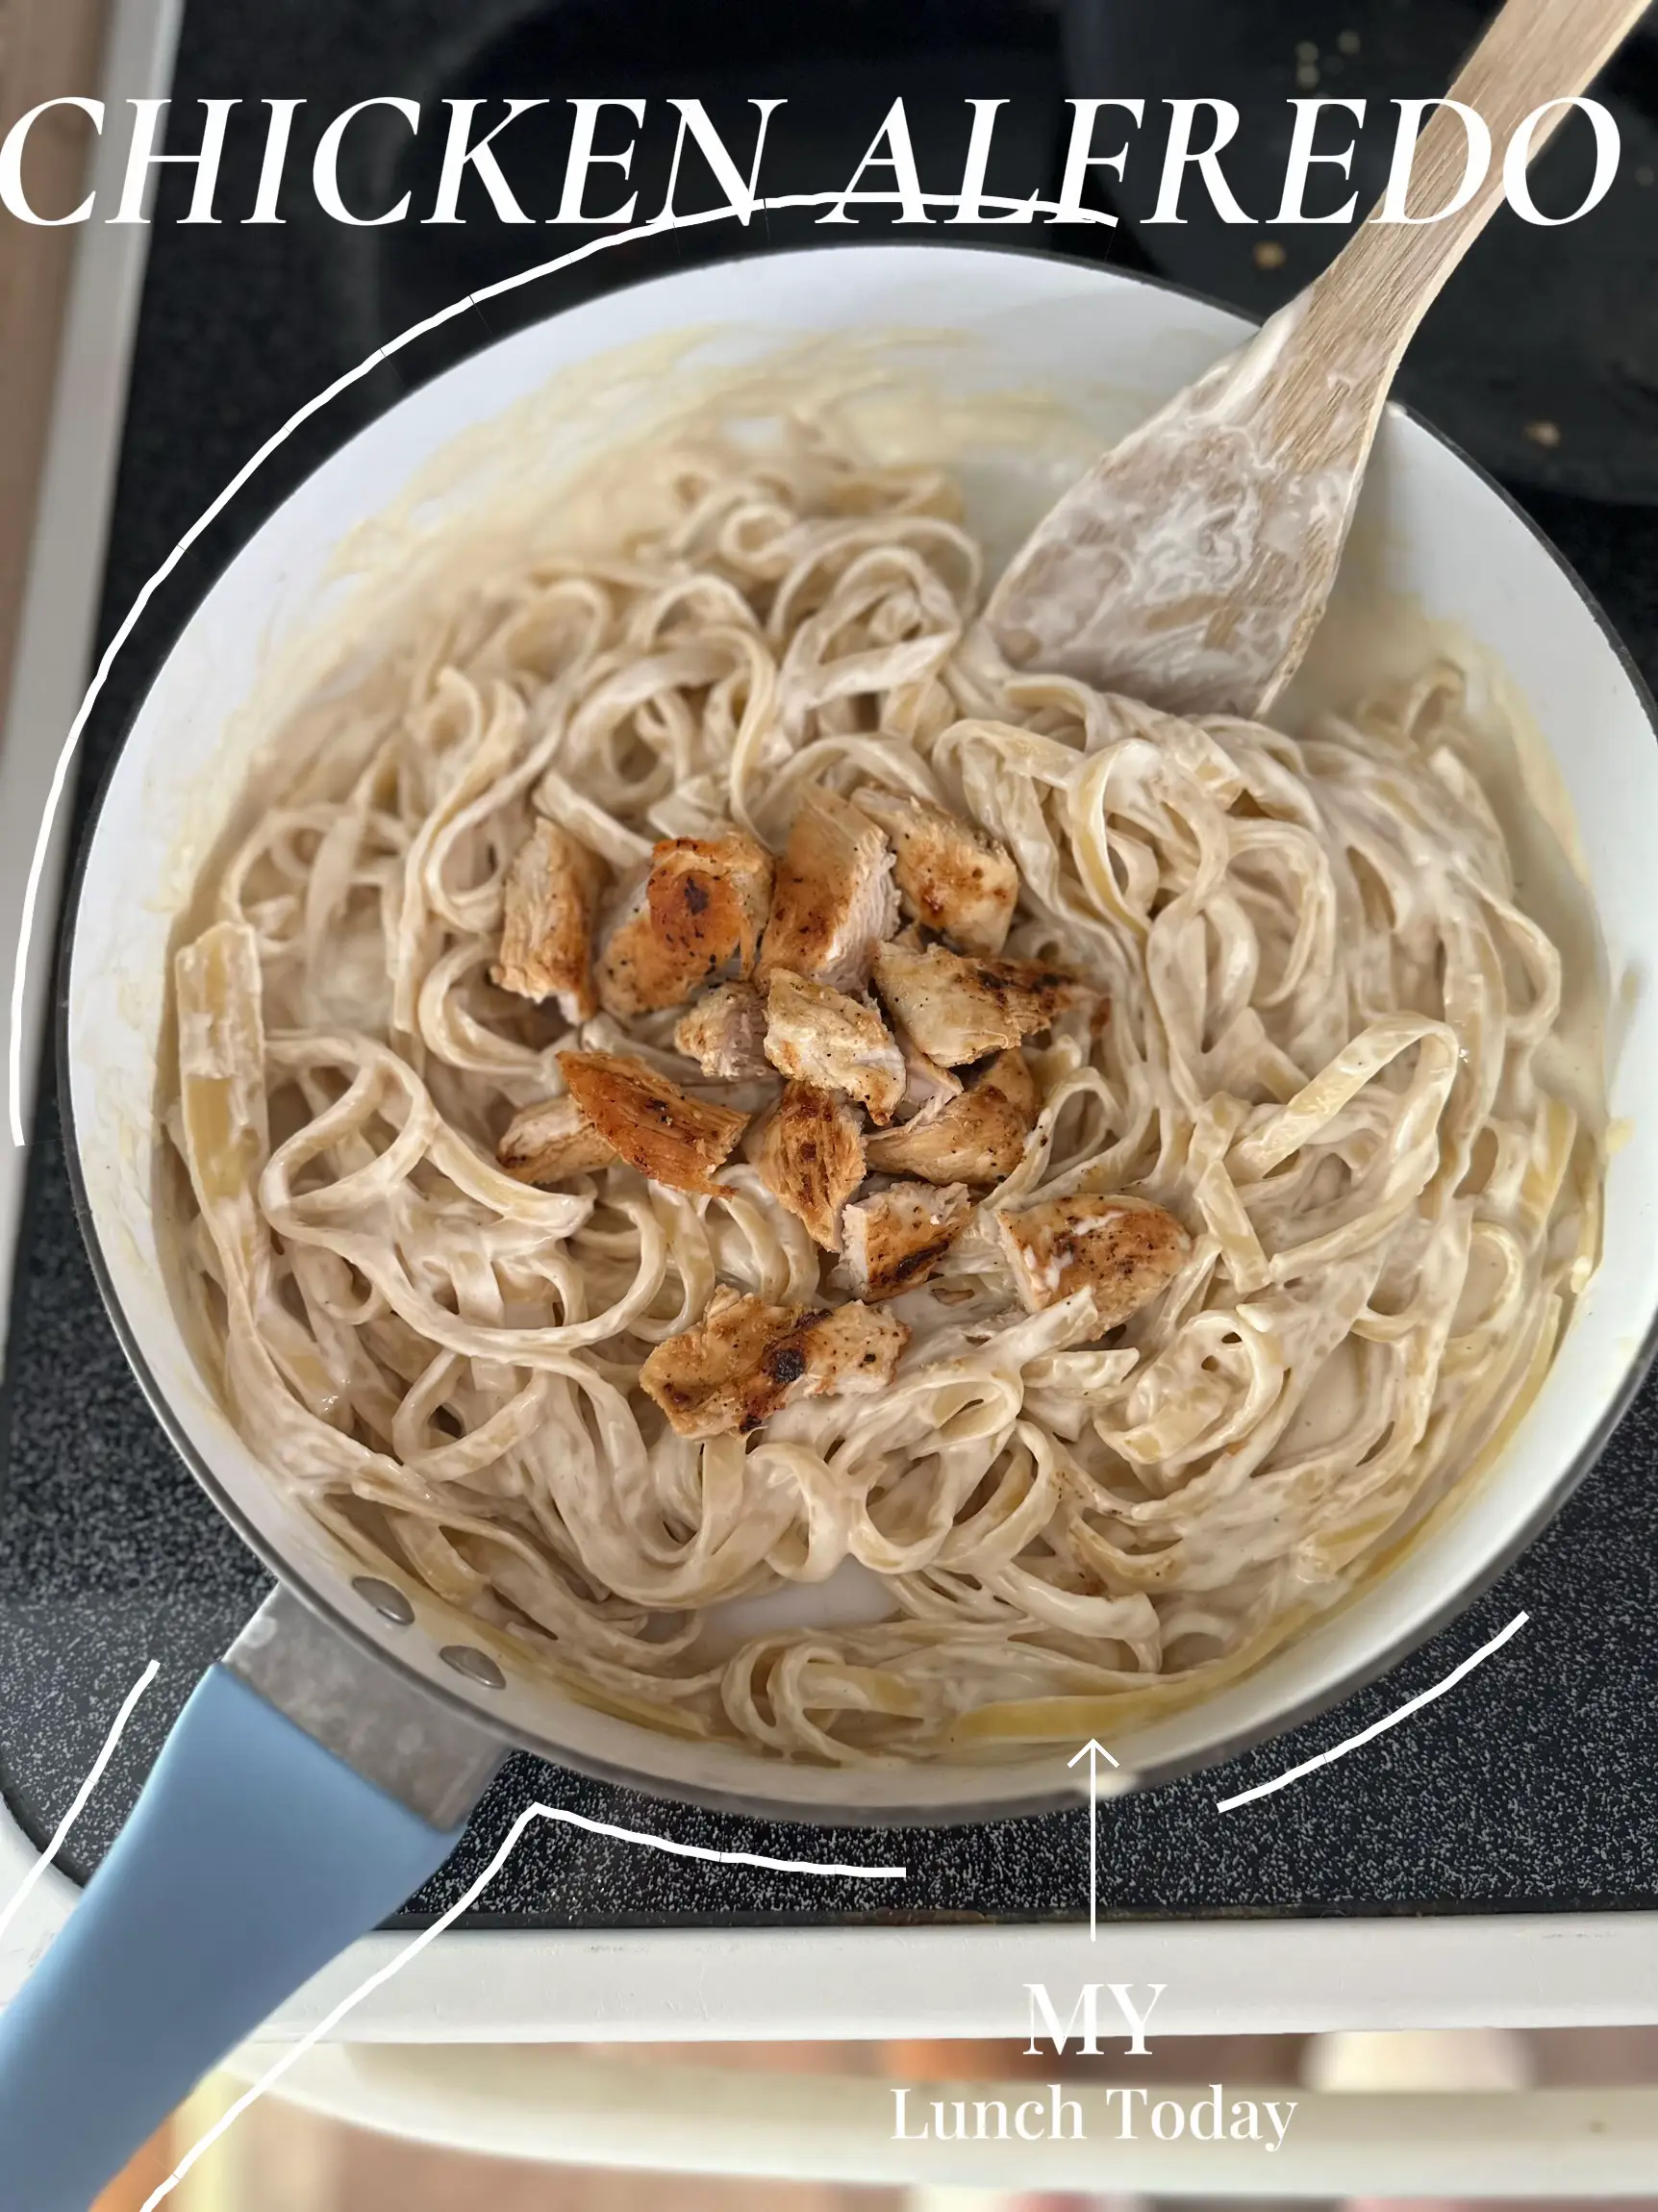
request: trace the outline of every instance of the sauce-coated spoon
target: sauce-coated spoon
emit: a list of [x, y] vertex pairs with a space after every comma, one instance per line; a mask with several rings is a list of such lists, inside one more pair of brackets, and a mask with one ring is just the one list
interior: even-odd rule
[[[1460, 208], [1436, 221], [1366, 221], [1324, 273], [1269, 320], [1253, 339], [1186, 389], [1102, 458], [1054, 507], [1012, 562], [990, 600], [984, 619], [1011, 663], [1066, 673], [1176, 712], [1263, 715], [1294, 671], [1327, 602], [1383, 403], [1401, 355], [1423, 312], [1504, 196], [1504, 151], [1519, 124], [1547, 102], [1558, 102], [1532, 131], [1533, 153], [1645, 11], [1646, 0], [1509, 0], [1461, 70], [1449, 96], [1484, 119], [1494, 148], [1485, 178]], [[1462, 119], [1450, 105], [1434, 109], [1418, 142], [1408, 209], [1432, 212], [1450, 203], [1463, 178], [1467, 141]]]

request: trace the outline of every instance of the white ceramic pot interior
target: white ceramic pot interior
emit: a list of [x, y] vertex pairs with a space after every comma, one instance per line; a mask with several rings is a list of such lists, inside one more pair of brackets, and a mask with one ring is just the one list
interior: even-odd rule
[[[689, 1746], [569, 1702], [516, 1667], [499, 1693], [468, 1683], [438, 1656], [458, 1626], [414, 1589], [415, 1623], [396, 1629], [359, 1596], [331, 1545], [270, 1483], [199, 1373], [166, 1292], [152, 1198], [157, 1140], [153, 1112], [169, 935], [242, 783], [257, 717], [241, 710], [312, 624], [354, 604], [335, 557], [347, 533], [382, 515], [443, 455], [456, 498], [468, 494], [468, 434], [590, 361], [680, 331], [711, 333], [698, 359], [744, 359], [849, 332], [900, 351], [894, 333], [949, 334], [927, 368], [946, 396], [1024, 390], [1057, 399], [1081, 441], [1065, 461], [1062, 439], [1025, 465], [1006, 453], [964, 473], [995, 536], [1041, 510], [1090, 440], [1102, 444], [1243, 335], [1235, 317], [1121, 275], [1020, 254], [896, 245], [791, 254], [688, 272], [590, 303], [509, 338], [420, 389], [345, 446], [285, 503], [222, 573], [178, 641], [140, 710], [105, 798], [80, 895], [69, 985], [68, 1072], [76, 1139], [96, 1244], [133, 1351], [183, 1445], [253, 1542], [329, 1612], [426, 1681], [547, 1754], [684, 1796], [764, 1803], [811, 1819], [980, 1816], [1066, 1793], [1068, 1746], [1017, 1768], [954, 1765], [851, 1773], [778, 1764], [734, 1747]], [[1658, 941], [1648, 845], [1658, 808], [1658, 747], [1638, 690], [1571, 580], [1499, 494], [1418, 424], [1392, 413], [1383, 424], [1355, 538], [1366, 589], [1405, 595], [1470, 636], [1503, 666], [1546, 743], [1570, 799], [1597, 909], [1614, 1022], [1609, 1103], [1628, 1134], [1608, 1164], [1605, 1254], [1543, 1389], [1510, 1445], [1444, 1529], [1247, 1679], [1193, 1707], [1113, 1740], [1125, 1777], [1189, 1769], [1315, 1709], [1422, 1637], [1546, 1516], [1620, 1393], [1658, 1306], [1658, 1029], [1650, 980]]]

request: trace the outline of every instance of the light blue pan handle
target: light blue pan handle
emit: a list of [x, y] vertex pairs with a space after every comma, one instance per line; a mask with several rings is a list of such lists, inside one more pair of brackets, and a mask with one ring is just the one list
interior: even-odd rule
[[[0, 2020], [0, 2212], [86, 2212], [91, 2200], [208, 2070], [317, 1970], [404, 1902], [453, 1850], [465, 1822], [440, 1827], [349, 1764], [227, 1665], [214, 1666], [191, 1696], [121, 1834], [39, 1967]], [[401, 1708], [420, 1696], [312, 1621], [306, 1633], [328, 1638], [366, 1681], [366, 1695]], [[446, 1792], [474, 1799], [501, 1753], [494, 1744]], [[434, 1707], [440, 1754], [446, 1729], [467, 1727]]]

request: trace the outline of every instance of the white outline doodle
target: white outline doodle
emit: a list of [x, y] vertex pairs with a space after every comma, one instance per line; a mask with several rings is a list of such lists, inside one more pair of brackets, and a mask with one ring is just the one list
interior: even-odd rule
[[4, 1934], [19, 1909], [57, 1856], [105, 1772], [134, 1710], [159, 1672], [160, 1662], [152, 1658], [123, 1701], [94, 1763], [76, 1793], [41, 1855], [30, 1868], [15, 1893], [0, 1909], [0, 1938]]
[[1271, 1780], [1217, 1802], [1216, 1810], [1223, 1813], [1275, 1792], [1368, 1743], [1444, 1694], [1517, 1633], [1530, 1618], [1522, 1609], [1491, 1640], [1460, 1663], [1441, 1680], [1370, 1726]]
[[[846, 195], [832, 192], [758, 197], [747, 211], [734, 204], [680, 216], [666, 213], [643, 223], [609, 231], [565, 254], [470, 293], [396, 335], [302, 406], [254, 452], [187, 531], [142, 587], [107, 645], [60, 750], [30, 865], [19, 923], [8, 1018], [7, 1082], [10, 1129], [13, 1149], [25, 1146], [22, 1069], [27, 968], [38, 905], [54, 826], [82, 734], [117, 657], [155, 593], [191, 547], [267, 460], [298, 429], [336, 397], [417, 339], [448, 323], [471, 308], [523, 287], [629, 240], [736, 217], [747, 227], [754, 214], [833, 204]], [[986, 211], [1055, 215], [1058, 204], [986, 195], [979, 204]], [[957, 207], [958, 194], [922, 193], [922, 204]]]
[[538, 1802], [520, 1813], [485, 1870], [454, 1904], [343, 1999], [275, 2061], [189, 2149], [169, 2175], [144, 2201], [139, 2212], [154, 2212], [201, 2157], [253, 2103], [366, 1997], [389, 1981], [473, 1904], [507, 1861], [527, 1826], [540, 1817], [593, 1833], [676, 1855], [821, 1876], [871, 1879], [905, 1879], [907, 1866], [867, 1866], [782, 1860], [741, 1851], [727, 1851], [677, 1843], [666, 1838], [615, 1826]]
[[[140, 2212], [153, 2212], [240, 2115], [366, 1997], [391, 1979], [475, 1902], [505, 1864], [532, 1821], [544, 1819], [611, 1839], [678, 1856], [831, 1878], [899, 1880], [907, 1879], [907, 1865], [877, 1866], [779, 1859], [761, 1854], [683, 1844], [663, 1836], [624, 1828], [538, 1802], [520, 1812], [486, 1868], [454, 1904], [337, 2005], [289, 2049], [227, 2109], [145, 2200]], [[103, 1774], [137, 1704], [159, 1672], [159, 1662], [152, 1659], [124, 1700], [96, 1759], [46, 1848], [0, 1912], [0, 1936], [54, 1860]]]

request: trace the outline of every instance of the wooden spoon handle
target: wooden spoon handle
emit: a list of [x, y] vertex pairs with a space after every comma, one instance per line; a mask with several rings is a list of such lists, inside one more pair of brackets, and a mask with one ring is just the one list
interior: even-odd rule
[[[1504, 196], [1503, 152], [1517, 125], [1547, 102], [1568, 100], [1584, 90], [1645, 10], [1649, 0], [1508, 0], [1455, 79], [1448, 98], [1475, 110], [1490, 130], [1493, 153], [1486, 176], [1464, 207], [1436, 222], [1378, 221], [1379, 207], [1310, 289], [1308, 316], [1328, 347], [1339, 329], [1361, 337], [1368, 361], [1385, 353], [1389, 375], [1422, 314]], [[1468, 143], [1462, 117], [1449, 105], [1433, 109], [1418, 140], [1407, 212], [1427, 214], [1449, 202], [1462, 181]], [[1534, 156], [1568, 111], [1559, 106], [1540, 121], [1531, 138]]]

